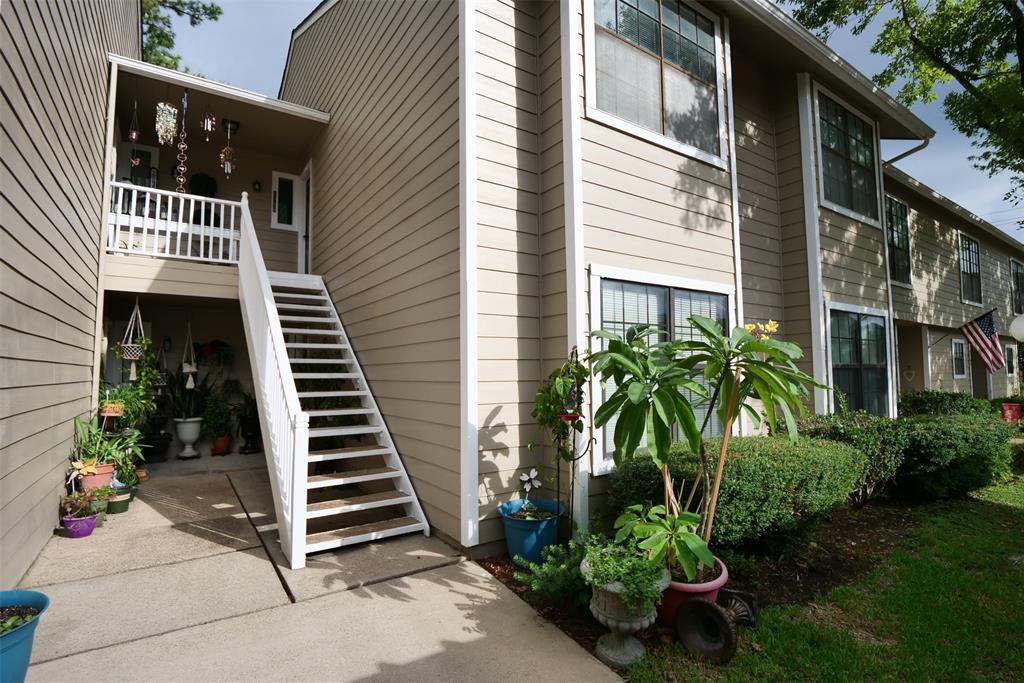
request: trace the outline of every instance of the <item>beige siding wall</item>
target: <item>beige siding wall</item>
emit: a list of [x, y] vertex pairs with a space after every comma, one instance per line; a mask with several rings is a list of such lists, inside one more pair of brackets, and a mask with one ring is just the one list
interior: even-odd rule
[[422, 3], [365, 2], [336, 4], [295, 41], [282, 98], [331, 113], [331, 124], [314, 149], [313, 272], [323, 275], [433, 528], [450, 537], [459, 538], [459, 230], [458, 197], [458, 59], [457, 4], [453, 1]]
[[[931, 387], [936, 390], [972, 393], [972, 374], [971, 359], [972, 353], [966, 340], [957, 329], [938, 327], [928, 327], [927, 331], [929, 336], [929, 352], [931, 372]], [[962, 340], [967, 344], [966, 365], [966, 377], [957, 379], [953, 376], [952, 353], [952, 339]]]
[[538, 7], [537, 3], [494, 0], [476, 5], [477, 121], [477, 210], [479, 401], [479, 428], [480, 541], [483, 545], [503, 538], [502, 523], [496, 511], [497, 504], [519, 494], [518, 474], [525, 468], [541, 465], [541, 451], [530, 451], [529, 444], [538, 442], [537, 428], [530, 413], [541, 370], [539, 188]]
[[72, 417], [90, 412], [99, 263], [100, 229], [108, 83], [107, 51], [139, 57], [138, 2], [124, 1], [99, 3], [5, 2], [0, 7], [3, 100], [0, 124], [3, 132], [0, 189], [2, 224], [0, 298], [0, 525], [0, 588], [8, 588], [20, 578], [49, 536], [57, 520], [57, 501], [73, 433]]

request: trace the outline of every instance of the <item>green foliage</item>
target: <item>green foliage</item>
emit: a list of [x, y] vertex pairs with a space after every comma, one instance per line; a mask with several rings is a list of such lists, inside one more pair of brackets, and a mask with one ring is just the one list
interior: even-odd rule
[[645, 510], [644, 505], [634, 505], [626, 509], [613, 524], [617, 530], [615, 541], [620, 544], [631, 536], [639, 541], [638, 547], [648, 553], [652, 561], [659, 565], [666, 565], [675, 576], [681, 568], [687, 580], [691, 582], [697, 578], [698, 563], [710, 568], [714, 566], [714, 558], [703, 539], [693, 531], [700, 522], [700, 515], [684, 512], [677, 515], [668, 515], [664, 506], [658, 505]]
[[859, 411], [852, 413], [846, 413], [808, 416], [798, 422], [798, 430], [803, 436], [847, 443], [860, 451], [866, 456], [866, 463], [856, 488], [851, 495], [853, 502], [861, 505], [883, 492], [886, 486], [893, 480], [902, 461], [908, 442], [906, 422]]
[[111, 404], [120, 405], [123, 410], [122, 416], [117, 418], [120, 425], [130, 429], [141, 429], [155, 411], [157, 406], [152, 391], [143, 386], [140, 382], [124, 382], [120, 384], [113, 385], [103, 382], [99, 394], [99, 402], [100, 406]]
[[626, 544], [594, 542], [586, 545], [585, 557], [590, 569], [584, 576], [584, 580], [590, 585], [601, 589], [610, 584], [618, 584], [619, 594], [623, 601], [628, 607], [637, 611], [645, 611], [660, 600], [662, 590], [657, 585], [663, 575], [664, 565], [654, 563], [631, 542]]
[[61, 501], [61, 514], [66, 517], [77, 518], [81, 518], [93, 516], [95, 512], [92, 508], [92, 504], [95, 499], [91, 493], [76, 491], [65, 496]]
[[[530, 590], [543, 596], [554, 602], [579, 607], [585, 606], [590, 598], [590, 590], [580, 570], [580, 565], [585, 556], [586, 540], [578, 541], [571, 539], [567, 543], [548, 546], [542, 552], [542, 562], [538, 564], [530, 562], [525, 563], [526, 571], [516, 572], [515, 579], [530, 586]], [[523, 558], [517, 558], [518, 563]]]
[[[802, 437], [796, 444], [783, 437], [735, 437], [730, 440], [720, 496], [718, 518], [712, 539], [716, 546], [734, 546], [770, 538], [779, 538], [797, 531], [801, 526], [843, 504], [857, 486], [867, 458], [851, 445]], [[661, 484], [656, 471], [646, 458], [636, 458], [624, 463], [609, 476], [610, 503], [619, 511], [631, 505], [644, 504], [659, 497]], [[690, 487], [699, 470], [699, 457], [682, 444], [675, 444], [669, 459], [669, 468]], [[720, 440], [709, 440], [708, 451], [716, 451]]]
[[141, 0], [141, 18], [143, 38], [142, 56], [144, 61], [160, 66], [177, 70], [181, 69], [181, 56], [173, 52], [175, 44], [175, 34], [172, 28], [170, 11], [180, 17], [185, 16], [189, 18], [190, 25], [194, 27], [205, 21], [216, 21], [222, 13], [221, 7], [214, 2], [203, 2], [199, 0]]
[[588, 376], [588, 370], [577, 358], [577, 353], [575, 347], [566, 362], [550, 374], [546, 382], [538, 389], [531, 414], [537, 421], [539, 425], [551, 433], [553, 446], [560, 461], [571, 462], [576, 457], [571, 441], [573, 432], [582, 433], [584, 428], [583, 422], [580, 416], [585, 394], [584, 389]]
[[4, 634], [28, 623], [38, 615], [32, 614], [28, 614], [26, 615], [16, 615], [5, 618], [0, 624], [0, 635]]
[[187, 388], [188, 374], [183, 372], [170, 373], [167, 387], [169, 399], [171, 404], [174, 418], [183, 419], [202, 417], [206, 409], [206, 402], [211, 390], [206, 376], [201, 380], [196, 379], [194, 389]]
[[105, 500], [115, 495], [113, 488], [109, 486], [102, 486], [90, 490], [89, 493], [95, 500], [100, 501]]
[[916, 498], [941, 498], [958, 497], [999, 480], [1010, 472], [1012, 453], [1009, 440], [1017, 433], [1015, 428], [993, 416], [967, 415], [941, 415], [908, 418], [908, 448], [897, 478], [898, 490], [901, 494]]
[[981, 399], [976, 399], [969, 394], [960, 392], [949, 392], [937, 390], [924, 390], [905, 394], [899, 399], [898, 412], [899, 416], [924, 415], [984, 415], [992, 413], [992, 408], [988, 401]]
[[788, 0], [796, 7], [795, 16], [803, 25], [825, 37], [835, 28], [850, 25], [854, 35], [861, 35], [877, 18], [884, 23], [870, 50], [888, 58], [887, 66], [873, 78], [883, 89], [901, 83], [897, 98], [905, 105], [936, 100], [936, 90], [953, 81], [959, 86], [950, 90], [943, 101], [946, 118], [982, 152], [972, 159], [977, 167], [992, 175], [1005, 172], [1012, 175], [1012, 187], [1006, 198], [1017, 204], [1024, 200], [1024, 26], [1024, 4], [1019, 0], [852, 0]]
[[100, 424], [99, 419], [95, 417], [87, 422], [76, 416], [74, 420], [75, 430], [74, 443], [71, 456], [72, 460], [84, 461], [91, 460], [98, 464], [115, 464], [124, 456], [124, 452], [131, 449], [134, 443], [132, 439], [133, 432], [129, 431], [124, 433], [109, 435], [105, 434]]

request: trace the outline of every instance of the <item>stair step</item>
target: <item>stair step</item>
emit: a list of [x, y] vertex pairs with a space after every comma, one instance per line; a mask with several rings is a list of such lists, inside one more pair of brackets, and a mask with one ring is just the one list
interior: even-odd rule
[[331, 313], [334, 309], [330, 306], [318, 306], [303, 304], [283, 302], [275, 302], [277, 310], [293, 310]]
[[342, 416], [369, 415], [375, 412], [372, 408], [359, 407], [357, 408], [325, 409], [318, 409], [305, 411], [312, 418]]
[[292, 315], [279, 315], [278, 317], [280, 321], [299, 322], [306, 322], [320, 324], [334, 324], [334, 317], [316, 316]]
[[307, 488], [311, 489], [345, 485], [369, 481], [397, 478], [401, 476], [400, 470], [389, 467], [373, 468], [343, 472], [308, 476]]
[[329, 336], [342, 337], [345, 335], [340, 330], [332, 329], [289, 328], [282, 328], [282, 332], [285, 334], [297, 334], [315, 336]]
[[291, 349], [329, 350], [347, 350], [350, 348], [347, 344], [325, 343], [285, 343], [286, 348]]
[[391, 451], [387, 447], [379, 446], [354, 446], [337, 449], [310, 451], [308, 453], [308, 462], [322, 462], [363, 457], [378, 456], [384, 456], [389, 455]]
[[383, 432], [383, 427], [376, 425], [351, 425], [353, 426], [321, 427], [309, 428], [309, 437], [314, 438], [338, 436], [351, 436], [369, 434], [374, 434]]
[[357, 379], [359, 375], [355, 373], [327, 372], [328, 373], [302, 372], [303, 373], [293, 373], [293, 378], [299, 380], [316, 380], [339, 379]]
[[326, 364], [336, 364], [340, 365], [345, 364], [352, 364], [356, 361], [352, 359], [332, 358], [289, 358], [291, 365]]
[[304, 294], [284, 292], [273, 292], [274, 299], [281, 298], [287, 298], [311, 301], [316, 300], [323, 301], [329, 298], [322, 294], [310, 295], [312, 294]]
[[413, 500], [411, 495], [399, 490], [350, 496], [311, 504], [307, 505], [307, 518], [320, 517], [408, 503]]
[[337, 398], [363, 396], [368, 396], [370, 392], [358, 390], [341, 390], [337, 391], [317, 391], [297, 392], [299, 400], [306, 398]]
[[358, 525], [307, 535], [306, 540], [306, 552], [313, 552], [375, 540], [401, 534], [421, 531], [425, 528], [424, 524], [411, 517], [402, 517], [373, 523]]

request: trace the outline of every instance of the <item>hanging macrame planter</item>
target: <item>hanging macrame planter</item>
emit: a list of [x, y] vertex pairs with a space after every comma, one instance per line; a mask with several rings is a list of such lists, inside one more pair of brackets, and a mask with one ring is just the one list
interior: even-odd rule
[[195, 358], [194, 348], [194, 344], [192, 339], [190, 322], [188, 323], [186, 340], [182, 358], [182, 372], [188, 375], [185, 386], [185, 388], [190, 390], [195, 388], [195, 376], [198, 371], [198, 365]]
[[143, 346], [136, 341], [144, 336], [144, 329], [137, 297], [136, 302], [122, 341], [119, 346], [121, 359], [131, 361], [129, 379], [134, 382], [137, 378], [136, 369], [136, 361], [142, 358], [144, 351]]
[[154, 382], [154, 386], [160, 389], [168, 385], [169, 374], [167, 369], [166, 354], [162, 345], [156, 358], [157, 372], [156, 378]]

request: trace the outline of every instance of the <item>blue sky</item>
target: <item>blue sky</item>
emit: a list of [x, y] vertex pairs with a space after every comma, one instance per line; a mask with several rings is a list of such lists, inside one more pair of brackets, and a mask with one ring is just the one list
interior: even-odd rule
[[[224, 12], [219, 21], [193, 28], [184, 20], [175, 20], [177, 47], [185, 65], [206, 77], [273, 96], [277, 95], [292, 29], [318, 4], [318, 0], [219, 0]], [[1024, 214], [1024, 207], [1015, 208], [1002, 199], [1010, 184], [1007, 177], [990, 178], [972, 167], [967, 158], [974, 153], [970, 141], [955, 132], [944, 119], [940, 100], [928, 105], [916, 104], [912, 110], [938, 132], [929, 147], [898, 163], [901, 169], [1018, 238], [1024, 240], [1024, 234], [1013, 223]], [[831, 38], [829, 45], [869, 77], [881, 70], [885, 60], [869, 52], [874, 36], [855, 37], [842, 31]], [[889, 158], [911, 145], [904, 142], [883, 143], [883, 156]]]

